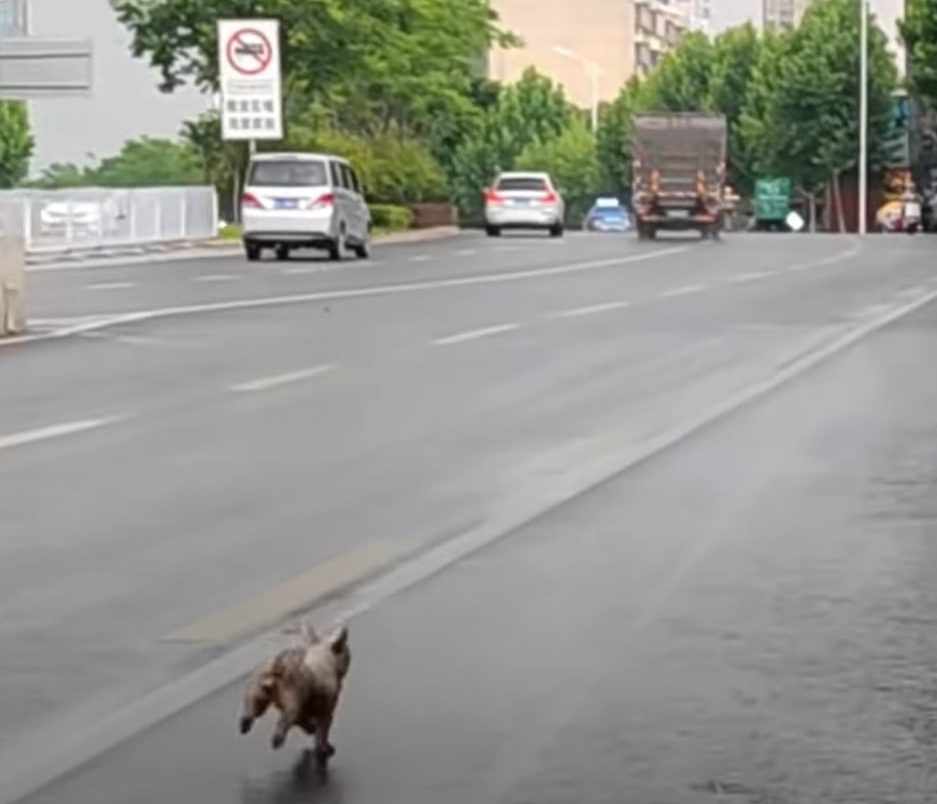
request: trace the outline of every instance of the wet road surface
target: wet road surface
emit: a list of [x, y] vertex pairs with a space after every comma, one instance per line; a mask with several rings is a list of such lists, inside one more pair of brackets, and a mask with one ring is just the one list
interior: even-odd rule
[[[757, 404], [539, 518], [498, 543], [378, 606], [352, 622], [353, 669], [335, 735], [339, 752], [327, 781], [304, 771], [297, 737], [278, 755], [269, 750], [263, 727], [246, 739], [235, 734], [238, 686], [226, 687], [30, 798], [30, 802], [539, 801], [925, 802], [932, 799], [933, 628], [937, 381], [926, 367], [936, 345], [937, 315], [927, 306]], [[142, 344], [80, 341], [13, 355], [31, 386], [3, 404], [26, 422], [32, 411], [25, 401], [81, 350], [98, 350], [97, 380], [70, 397], [72, 406], [110, 400], [142, 409], [122, 424], [5, 453], [6, 508], [33, 542], [8, 543], [7, 600], [13, 603], [1, 662], [29, 664], [6, 648], [74, 661], [75, 675], [59, 670], [65, 684], [97, 669], [129, 675], [193, 666], [210, 648], [163, 644], [164, 630], [259, 592], [390, 525], [392, 535], [453, 532], [556, 471], [560, 463], [587, 461], [601, 442], [638, 441], [756, 380], [929, 281], [933, 262], [913, 245], [900, 258], [883, 250], [780, 276], [789, 256], [820, 262], [845, 250], [825, 240], [804, 246], [812, 255], [766, 255], [754, 269], [759, 241], [738, 239], [738, 249], [707, 260], [690, 282], [691, 263], [632, 266], [628, 274], [540, 278], [522, 287], [461, 291], [458, 302], [362, 301], [338, 324], [311, 323], [298, 309], [272, 323], [268, 313], [129, 328], [130, 335], [199, 344], [168, 359]], [[305, 328], [338, 327], [326, 341], [357, 374], [274, 392], [239, 411], [209, 386], [251, 377], [296, 334], [305, 333], [286, 363], [320, 344]], [[433, 338], [608, 303], [615, 281], [633, 305], [610, 317], [577, 312], [550, 326], [456, 344], [472, 351], [415, 353]], [[111, 479], [124, 492], [99, 506], [43, 511], [16, 501], [55, 481], [78, 501]], [[102, 562], [97, 577], [42, 563], [43, 551], [58, 548]], [[234, 332], [268, 338], [233, 360], [227, 347]], [[308, 419], [310, 407], [326, 424], [277, 436], [277, 427]], [[349, 334], [383, 313], [388, 326], [380, 338]], [[382, 387], [383, 417], [351, 403]], [[72, 546], [52, 540], [68, 515], [79, 524]], [[71, 613], [53, 600], [56, 582], [83, 605]], [[185, 487], [201, 470], [210, 481], [186, 503]], [[245, 447], [264, 477], [235, 464]], [[8, 672], [1, 705], [11, 707], [17, 686]], [[716, 283], [715, 279], [769, 271], [770, 275]], [[321, 523], [321, 532], [300, 531], [302, 521]]]

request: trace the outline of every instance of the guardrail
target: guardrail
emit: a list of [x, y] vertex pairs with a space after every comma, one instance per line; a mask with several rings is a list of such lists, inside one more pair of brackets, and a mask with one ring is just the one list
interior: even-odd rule
[[218, 233], [218, 205], [216, 191], [210, 187], [122, 188], [121, 189], [87, 188], [48, 191], [38, 190], [20, 190], [0, 191], [0, 205], [19, 205], [21, 223], [20, 234], [27, 254], [78, 252], [123, 247], [134, 247], [211, 239]]

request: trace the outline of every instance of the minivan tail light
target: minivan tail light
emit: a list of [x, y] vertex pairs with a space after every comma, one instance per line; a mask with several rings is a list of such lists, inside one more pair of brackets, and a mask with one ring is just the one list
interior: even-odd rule
[[495, 190], [491, 188], [485, 190], [484, 198], [487, 203], [501, 203], [502, 199], [501, 195]]
[[328, 193], [321, 196], [317, 199], [311, 202], [309, 206], [310, 209], [321, 209], [334, 206], [335, 201], [335, 197], [333, 193]]
[[246, 192], [241, 195], [241, 203], [242, 207], [260, 209], [262, 205], [255, 195]]
[[557, 194], [554, 190], [549, 190], [544, 193], [542, 198], [543, 202], [548, 204], [552, 204], [557, 202], [558, 198]]

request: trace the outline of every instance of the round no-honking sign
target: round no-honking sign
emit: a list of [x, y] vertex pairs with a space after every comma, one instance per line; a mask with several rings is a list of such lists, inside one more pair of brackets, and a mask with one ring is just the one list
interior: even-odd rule
[[271, 63], [273, 56], [273, 47], [267, 36], [261, 31], [250, 28], [242, 28], [233, 33], [227, 41], [225, 50], [227, 59], [232, 68], [239, 74], [247, 76], [255, 76], [263, 72]]

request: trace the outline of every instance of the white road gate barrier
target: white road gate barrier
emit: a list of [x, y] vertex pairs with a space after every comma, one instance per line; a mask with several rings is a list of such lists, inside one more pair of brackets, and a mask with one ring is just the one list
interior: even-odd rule
[[48, 191], [38, 190], [13, 190], [0, 192], [0, 204], [18, 206], [21, 225], [19, 232], [27, 254], [78, 252], [121, 247], [132, 247], [212, 239], [218, 232], [218, 208], [216, 191], [211, 187], [169, 187], [165, 188], [86, 188]]
[[22, 207], [16, 203], [0, 199], [0, 337], [22, 333], [26, 328], [25, 311], [25, 257], [22, 233]]

